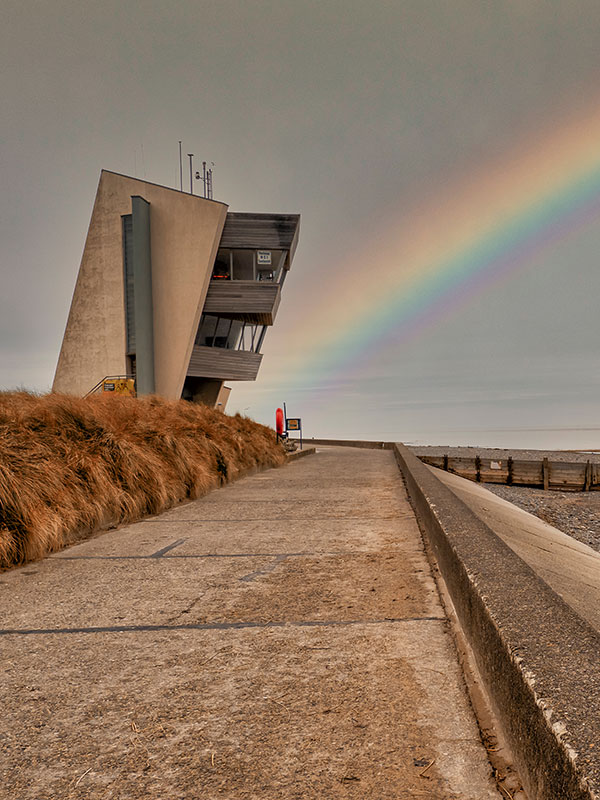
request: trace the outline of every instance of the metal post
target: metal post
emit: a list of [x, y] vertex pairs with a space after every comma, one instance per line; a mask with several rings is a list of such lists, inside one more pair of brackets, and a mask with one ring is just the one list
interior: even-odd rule
[[194, 194], [193, 191], [193, 154], [188, 154], [188, 158], [190, 159], [190, 163], [189, 167], [190, 171], [190, 194]]
[[202, 161], [203, 169], [203, 174], [204, 198], [208, 197], [207, 196], [207, 180], [206, 165], [206, 161]]
[[179, 164], [180, 186], [180, 191], [183, 191], [182, 184], [182, 142], [183, 141], [179, 140]]

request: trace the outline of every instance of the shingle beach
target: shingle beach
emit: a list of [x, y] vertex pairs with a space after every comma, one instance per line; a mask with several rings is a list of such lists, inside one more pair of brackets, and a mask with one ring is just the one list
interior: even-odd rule
[[[484, 484], [487, 489], [568, 534], [574, 538], [600, 552], [600, 492], [575, 492], [545, 491], [541, 489], [493, 484]], [[474, 457], [478, 455], [485, 458], [507, 459], [511, 455], [514, 459], [537, 460], [545, 458], [556, 461], [600, 463], [600, 452], [507, 449], [475, 447], [423, 446], [409, 448], [417, 455], [448, 455], [454, 457]]]

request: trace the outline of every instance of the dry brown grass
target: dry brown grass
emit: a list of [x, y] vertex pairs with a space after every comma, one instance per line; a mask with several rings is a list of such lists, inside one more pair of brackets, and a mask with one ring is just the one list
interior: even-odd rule
[[163, 510], [183, 500], [201, 495], [250, 468], [280, 465], [286, 459], [281, 447], [276, 444], [274, 431], [239, 415], [229, 416], [209, 408], [184, 402], [168, 402], [155, 397], [139, 399], [101, 395], [85, 399], [56, 394], [37, 396], [23, 392], [0, 392], [0, 569], [41, 557], [82, 536], [111, 523], [129, 522]]

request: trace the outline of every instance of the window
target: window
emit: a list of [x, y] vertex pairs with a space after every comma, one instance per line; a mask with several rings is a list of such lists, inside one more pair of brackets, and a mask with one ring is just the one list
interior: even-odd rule
[[282, 283], [286, 273], [284, 266], [288, 251], [275, 250], [225, 249], [221, 248], [217, 253], [212, 273], [212, 280], [257, 281], [264, 281]]
[[234, 280], [252, 281], [255, 280], [254, 267], [254, 251], [250, 250], [232, 250], [233, 271], [232, 274]]
[[201, 319], [195, 341], [196, 346], [213, 347], [259, 353], [265, 336], [267, 326], [262, 326], [250, 324], [240, 321], [217, 316], [204, 314]]
[[132, 220], [132, 214], [122, 216], [123, 254], [124, 282], [125, 314], [126, 330], [126, 351], [128, 355], [133, 355], [136, 351], [135, 324], [134, 299], [133, 251]]
[[221, 280], [229, 280], [231, 277], [231, 251], [222, 249], [218, 251], [212, 273], [212, 279]]

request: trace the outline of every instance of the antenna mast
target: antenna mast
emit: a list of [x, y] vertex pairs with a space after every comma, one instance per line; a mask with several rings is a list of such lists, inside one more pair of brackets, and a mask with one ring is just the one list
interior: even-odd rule
[[180, 187], [180, 191], [183, 191], [182, 174], [182, 142], [183, 141], [179, 140], [179, 167]]
[[190, 194], [194, 195], [193, 188], [193, 154], [188, 154], [188, 156], [190, 160], [190, 167], [189, 165], [190, 173]]

